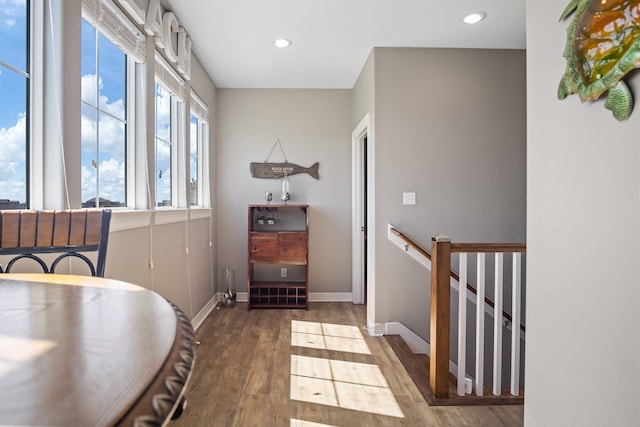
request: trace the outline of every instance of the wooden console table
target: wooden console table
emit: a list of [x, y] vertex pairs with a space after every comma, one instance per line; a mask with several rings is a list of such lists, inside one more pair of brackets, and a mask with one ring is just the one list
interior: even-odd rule
[[308, 308], [309, 220], [309, 205], [248, 205], [248, 308]]
[[189, 320], [177, 307], [155, 293], [140, 287], [116, 280], [92, 277], [51, 274], [1, 274], [0, 279], [0, 425], [155, 426], [164, 425], [179, 405], [191, 375], [195, 353], [195, 336]]

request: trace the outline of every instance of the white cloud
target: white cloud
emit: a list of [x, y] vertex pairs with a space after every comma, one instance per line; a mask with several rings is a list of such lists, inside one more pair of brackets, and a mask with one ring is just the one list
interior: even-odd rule
[[91, 168], [91, 170], [83, 165], [81, 169], [81, 174], [82, 200], [83, 202], [95, 197], [96, 195], [96, 184], [97, 178], [95, 169]]
[[101, 108], [112, 115], [121, 119], [125, 119], [125, 108], [123, 99], [119, 99], [109, 104], [107, 96], [100, 96]]
[[169, 161], [171, 156], [171, 145], [168, 144], [157, 140], [156, 143], [156, 160], [159, 162], [165, 161]]
[[[165, 90], [162, 86], [158, 85], [155, 104], [156, 108], [155, 114], [156, 116], [156, 137], [164, 141], [171, 142], [171, 121], [170, 117], [171, 109], [171, 97], [169, 92]], [[169, 161], [171, 156], [171, 145], [156, 140], [156, 162], [161, 163], [164, 161]]]
[[26, 0], [0, 0], [0, 6], [8, 9], [19, 6], [22, 7], [26, 4]]
[[[113, 201], [125, 201], [125, 166], [124, 162], [120, 162], [115, 159], [111, 158], [100, 163], [100, 197]], [[97, 174], [95, 169], [90, 167], [82, 166], [81, 175], [82, 173], [82, 200], [85, 201], [95, 197], [96, 193]]]
[[[125, 201], [125, 129], [123, 123], [106, 114], [100, 114], [98, 121], [95, 110], [83, 104], [81, 119], [81, 138], [83, 157], [96, 160], [98, 156], [102, 159], [98, 165], [100, 173], [99, 192], [99, 197], [114, 201]], [[125, 116], [124, 100], [120, 99], [111, 102], [105, 95], [98, 95], [98, 90], [103, 91], [103, 81], [94, 74], [82, 75], [81, 84], [82, 100], [93, 106], [99, 104], [102, 110], [119, 117]], [[82, 180], [82, 201], [96, 197], [97, 173], [96, 169], [84, 163], [81, 170]]]
[[26, 200], [26, 168], [25, 164], [26, 158], [26, 117], [22, 113], [14, 126], [7, 128], [0, 128], [0, 198], [5, 198], [22, 201]]
[[170, 124], [171, 106], [171, 96], [169, 92], [159, 85], [158, 90], [156, 95], [155, 106], [156, 123], [163, 125]]
[[97, 87], [102, 88], [102, 80], [97, 78], [96, 74], [89, 74], [81, 76], [81, 96], [82, 100], [94, 106], [97, 104]]
[[25, 151], [26, 133], [26, 116], [22, 113], [15, 125], [9, 128], [0, 128], [0, 161], [5, 161], [9, 160], [14, 161], [22, 155], [22, 161], [24, 161], [26, 155]]
[[198, 127], [197, 123], [190, 123], [190, 154], [193, 155], [197, 155], [198, 145], [197, 137], [198, 133]]
[[[81, 125], [81, 138], [83, 151], [91, 153], [97, 151], [96, 140], [99, 140], [99, 149], [101, 153], [105, 153], [123, 163], [125, 150], [124, 143], [125, 139], [124, 130], [124, 124], [105, 114], [101, 114], [99, 123], [96, 123], [95, 110], [87, 106], [83, 106], [82, 110]], [[97, 78], [95, 74], [82, 76], [81, 87], [83, 100], [91, 105], [96, 106], [96, 87], [102, 88], [102, 80]], [[100, 94], [100, 104], [102, 109], [117, 117], [124, 117], [125, 113], [124, 100], [120, 99], [110, 102], [106, 96]], [[96, 132], [99, 127], [99, 139], [96, 139]]]
[[25, 5], [26, 0], [0, 0], [0, 27], [9, 28], [13, 28], [16, 24], [16, 18], [25, 18]]

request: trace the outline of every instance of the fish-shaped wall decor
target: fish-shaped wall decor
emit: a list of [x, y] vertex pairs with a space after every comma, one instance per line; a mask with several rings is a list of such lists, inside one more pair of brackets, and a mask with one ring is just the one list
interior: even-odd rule
[[255, 178], [280, 179], [284, 177], [302, 173], [306, 173], [315, 179], [319, 179], [319, 175], [318, 171], [319, 167], [319, 162], [314, 163], [313, 165], [307, 168], [292, 163], [286, 162], [282, 163], [252, 162], [250, 165], [251, 176]]

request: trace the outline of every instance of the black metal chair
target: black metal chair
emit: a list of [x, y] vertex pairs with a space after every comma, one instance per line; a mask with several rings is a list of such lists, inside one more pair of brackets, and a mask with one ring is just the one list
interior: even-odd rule
[[[74, 257], [83, 260], [88, 266], [92, 276], [104, 277], [104, 273], [111, 215], [111, 209], [78, 209], [57, 211], [11, 210], [0, 211], [0, 255], [8, 255], [12, 256], [4, 268], [0, 263], [0, 273], [9, 273], [18, 260], [30, 259], [36, 262], [42, 269], [44, 273], [55, 273], [56, 268], [60, 261], [68, 257]], [[60, 254], [49, 264], [40, 256], [44, 254]], [[95, 263], [83, 253], [92, 252], [97, 253], [97, 258]]]

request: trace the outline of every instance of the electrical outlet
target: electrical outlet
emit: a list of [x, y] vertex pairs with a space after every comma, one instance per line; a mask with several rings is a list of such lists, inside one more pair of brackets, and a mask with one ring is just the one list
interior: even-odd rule
[[287, 268], [281, 268], [281, 276], [282, 278], [286, 278], [287, 276]]

